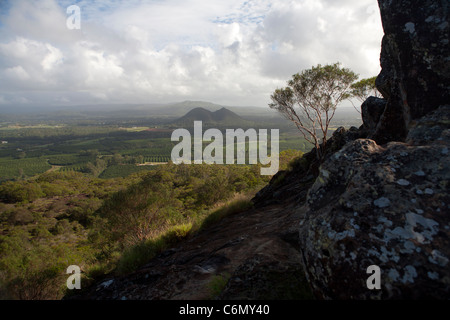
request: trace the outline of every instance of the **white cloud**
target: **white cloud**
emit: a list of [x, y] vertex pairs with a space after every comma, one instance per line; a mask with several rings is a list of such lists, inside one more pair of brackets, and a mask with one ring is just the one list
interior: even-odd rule
[[63, 56], [61, 52], [58, 48], [56, 48], [49, 44], [46, 44], [46, 47], [49, 52], [48, 53], [44, 58], [41, 63], [42, 68], [46, 71], [49, 71], [53, 69], [62, 63]]
[[275, 87], [283, 86], [291, 75], [313, 65], [340, 62], [366, 78], [379, 73], [379, 58], [382, 30], [376, 0], [236, 0], [224, 1], [174, 0], [145, 2], [135, 1], [78, 1], [81, 11], [81, 30], [67, 30], [65, 8], [73, 3], [67, 0], [58, 3], [54, 0], [35, 1], [27, 0], [10, 1], [11, 9], [3, 14], [0, 34], [0, 81], [7, 84], [0, 86], [0, 95], [6, 99], [16, 92], [31, 102], [41, 103], [108, 101], [113, 103], [132, 102], [159, 102], [189, 99], [196, 100], [207, 100], [225, 104], [266, 106]]
[[28, 73], [26, 72], [22, 66], [14, 66], [16, 67], [8, 68], [6, 69], [4, 73], [6, 74], [6, 78], [14, 81], [15, 80], [23, 81], [26, 80], [30, 79], [30, 77]]

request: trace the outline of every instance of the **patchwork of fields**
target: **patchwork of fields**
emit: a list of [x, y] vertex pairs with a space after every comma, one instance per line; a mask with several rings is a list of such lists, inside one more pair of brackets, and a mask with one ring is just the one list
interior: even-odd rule
[[[16, 125], [0, 127], [0, 140], [4, 142], [0, 146], [0, 182], [28, 178], [49, 171], [75, 171], [93, 175], [100, 178], [106, 178], [125, 177], [136, 172], [152, 170], [154, 165], [167, 163], [170, 159], [172, 148], [177, 143], [170, 140], [172, 130], [147, 127], [89, 126], [66, 126], [61, 125], [53, 126], [47, 125], [25, 126]], [[307, 152], [312, 146], [296, 132], [288, 131], [280, 133], [280, 151], [291, 149]]]

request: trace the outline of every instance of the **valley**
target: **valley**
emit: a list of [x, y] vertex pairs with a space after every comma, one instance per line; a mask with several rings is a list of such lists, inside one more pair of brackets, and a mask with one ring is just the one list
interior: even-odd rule
[[[225, 134], [226, 129], [279, 129], [280, 171], [290, 168], [311, 146], [289, 122], [269, 110], [223, 107], [207, 103], [184, 102], [171, 108], [126, 111], [101, 109], [81, 112], [77, 115], [46, 112], [39, 114], [3, 114], [0, 123], [0, 248], [0, 299], [61, 299], [66, 293], [64, 270], [71, 264], [79, 265], [83, 272], [83, 286], [108, 276], [126, 274], [135, 270], [161, 252], [201, 232], [226, 217], [252, 208], [251, 198], [268, 183], [271, 177], [260, 174], [262, 164], [250, 165], [175, 165], [171, 163], [171, 152], [176, 143], [171, 141], [172, 132], [181, 127], [193, 132], [193, 120], [203, 120], [205, 128], [216, 128]], [[358, 125], [357, 114], [354, 121], [348, 121], [349, 117], [337, 118], [336, 124]], [[246, 140], [246, 154], [250, 148]], [[277, 224], [267, 224], [271, 228]]]
[[[100, 108], [87, 109], [76, 115], [70, 113], [45, 111], [34, 114], [2, 114], [0, 122], [0, 158], [0, 182], [11, 180], [29, 178], [48, 170], [73, 171], [89, 174], [102, 178], [125, 177], [131, 173], [153, 169], [149, 166], [140, 166], [146, 163], [165, 163], [170, 160], [171, 152], [176, 143], [170, 141], [171, 133], [178, 128], [192, 129], [194, 120], [203, 120], [205, 128], [212, 127], [224, 131], [228, 128], [280, 129], [280, 151], [292, 149], [308, 152], [312, 146], [303, 138], [294, 125], [269, 109], [253, 108], [222, 107], [211, 103], [190, 101], [172, 105], [165, 108], [150, 108], [144, 112], [142, 108], [133, 107], [124, 118], [126, 111]], [[348, 127], [361, 125], [360, 115], [353, 109], [336, 115], [331, 132], [339, 126]], [[217, 120], [212, 121], [212, 114], [218, 115]]]

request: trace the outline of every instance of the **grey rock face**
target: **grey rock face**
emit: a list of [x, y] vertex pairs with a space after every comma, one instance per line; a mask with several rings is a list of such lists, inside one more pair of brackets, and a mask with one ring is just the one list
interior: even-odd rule
[[418, 119], [441, 105], [447, 104], [450, 100], [450, 61], [449, 56], [450, 48], [449, 44], [450, 26], [449, 9], [450, 5], [449, 1], [423, 0], [402, 0], [396, 1], [378, 0], [385, 34], [382, 43], [382, 49], [380, 59], [382, 70], [376, 80], [377, 87], [387, 101], [386, 107], [375, 130], [369, 137], [381, 144], [391, 141], [404, 141], [411, 120]]
[[[448, 214], [450, 207], [450, 192], [449, 188], [450, 172], [450, 122], [441, 120], [450, 117], [450, 107], [441, 107], [418, 122], [410, 132], [408, 143], [392, 142], [384, 146], [377, 145], [375, 141], [367, 139], [359, 139], [349, 143], [325, 162], [321, 167], [319, 176], [307, 195], [306, 220], [301, 222], [300, 241], [308, 278], [318, 297], [336, 299], [359, 299], [450, 298], [450, 220]], [[369, 290], [365, 282], [370, 275], [365, 272], [371, 264], [381, 268], [381, 290]], [[418, 136], [423, 137], [419, 142], [413, 138]]]
[[378, 123], [383, 113], [386, 106], [386, 101], [387, 100], [371, 96], [361, 105], [361, 109], [363, 124], [363, 129], [372, 132], [375, 130]]
[[[307, 193], [307, 203], [301, 208], [307, 212], [305, 220], [300, 221], [299, 240], [306, 274], [317, 297], [328, 299], [390, 299], [427, 298], [450, 299], [450, 192], [449, 188], [450, 172], [450, 98], [449, 1], [378, 0], [385, 32], [380, 58], [382, 70], [376, 81], [377, 87], [387, 101], [385, 107], [372, 108], [376, 101], [369, 99], [365, 104], [363, 129], [368, 130], [368, 139], [358, 139], [347, 144], [328, 158], [321, 166], [319, 176]], [[369, 289], [367, 268], [375, 265], [380, 269], [380, 289]]]

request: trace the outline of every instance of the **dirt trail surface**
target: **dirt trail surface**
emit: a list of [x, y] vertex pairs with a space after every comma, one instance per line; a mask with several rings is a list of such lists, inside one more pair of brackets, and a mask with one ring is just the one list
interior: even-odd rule
[[[310, 289], [305, 279], [301, 263], [301, 255], [298, 249], [298, 223], [302, 218], [302, 210], [294, 210], [292, 206], [276, 205], [254, 209], [229, 216], [204, 230], [192, 238], [164, 252], [135, 272], [121, 277], [108, 278], [84, 290], [81, 294], [71, 297], [71, 299], [114, 299], [129, 300], [152, 299], [176, 300], [190, 299], [194, 300], [205, 299], [293, 299], [310, 298]], [[217, 288], [217, 282], [222, 282], [225, 287]]]

